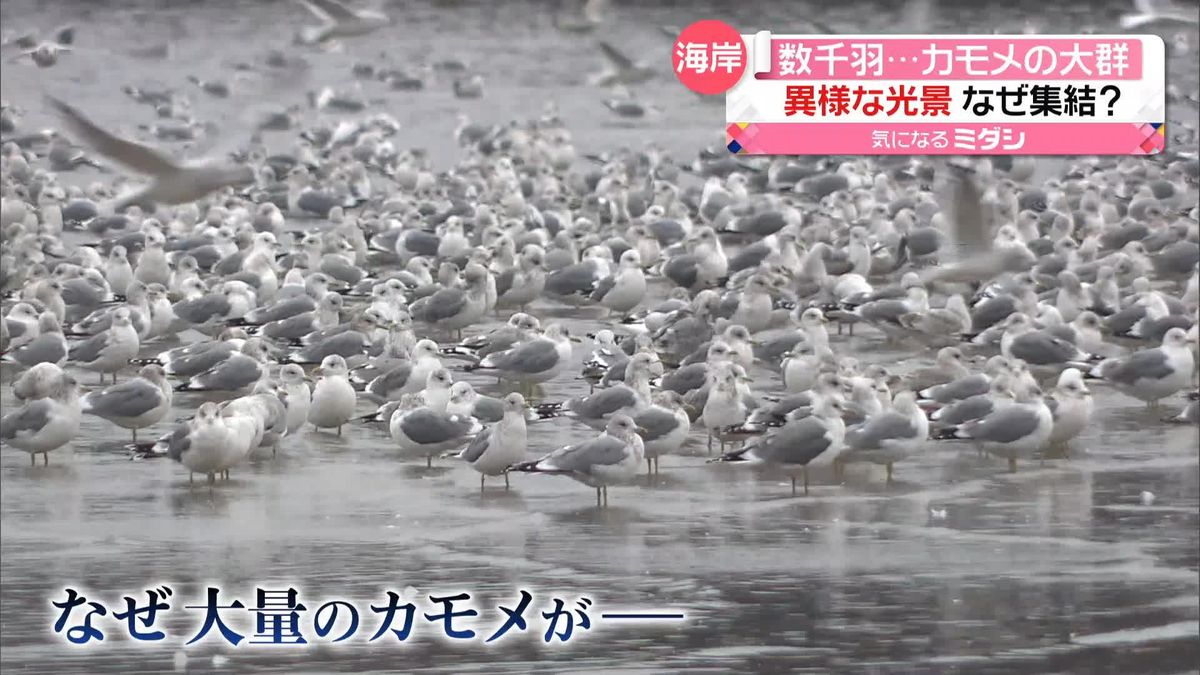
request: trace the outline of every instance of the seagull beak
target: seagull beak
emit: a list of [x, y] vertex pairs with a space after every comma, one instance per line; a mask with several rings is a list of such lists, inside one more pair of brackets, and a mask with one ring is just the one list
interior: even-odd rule
[[647, 429], [641, 426], [637, 426], [636, 428], [635, 426], [636, 432], [640, 435], [644, 435], [648, 433]]
[[576, 343], [582, 343], [582, 339], [576, 336], [568, 336], [569, 341]]

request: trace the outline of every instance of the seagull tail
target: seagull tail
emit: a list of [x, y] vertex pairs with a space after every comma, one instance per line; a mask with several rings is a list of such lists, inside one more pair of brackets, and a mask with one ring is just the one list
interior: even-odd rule
[[750, 459], [746, 456], [754, 446], [745, 448], [741, 448], [737, 450], [725, 453], [718, 457], [706, 461], [706, 463], [713, 463], [736, 462], [748, 461]]
[[445, 356], [463, 358], [470, 360], [478, 364], [479, 359], [478, 355], [471, 349], [457, 345], [440, 347], [440, 353]]
[[1099, 364], [1106, 360], [1106, 357], [1093, 354], [1085, 354], [1082, 359], [1068, 361], [1067, 366], [1079, 369], [1082, 373], [1093, 369]]
[[955, 440], [961, 438], [961, 437], [957, 435], [958, 427], [954, 426], [947, 427], [942, 427], [932, 428], [930, 432], [930, 438], [933, 440]]
[[554, 402], [550, 403], [543, 403], [538, 405], [533, 408], [537, 414], [539, 419], [549, 419], [559, 417], [563, 412], [563, 402]]
[[542, 473], [553, 473], [553, 471], [538, 467], [541, 462], [541, 459], [523, 462], [510, 465], [507, 470], [509, 472]]
[[950, 429], [953, 435], [949, 438], [962, 439], [972, 439], [970, 422]]
[[1186, 408], [1182, 411], [1174, 415], [1168, 415], [1161, 418], [1161, 422], [1172, 424], [1191, 424], [1194, 422], [1187, 417], [1187, 411]]

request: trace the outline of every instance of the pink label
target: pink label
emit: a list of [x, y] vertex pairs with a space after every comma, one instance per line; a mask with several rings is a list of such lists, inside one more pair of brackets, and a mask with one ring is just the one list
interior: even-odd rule
[[764, 123], [727, 125], [727, 140], [730, 150], [739, 154], [809, 155], [816, 154], [847, 155], [928, 155], [1013, 154], [1017, 155], [1156, 154], [1164, 148], [1165, 128], [1160, 124], [1109, 123], [1080, 124], [1042, 123], [989, 124], [985, 123], [814, 123]]
[[984, 79], [1015, 80], [1034, 78], [1041, 80], [1135, 80], [1142, 77], [1143, 63], [1142, 44], [1139, 39], [1069, 37], [1065, 38], [1036, 37], [970, 38], [930, 36], [921, 38], [776, 38], [771, 40], [771, 69], [756, 75], [758, 79], [818, 80], [835, 79], [950, 80]]

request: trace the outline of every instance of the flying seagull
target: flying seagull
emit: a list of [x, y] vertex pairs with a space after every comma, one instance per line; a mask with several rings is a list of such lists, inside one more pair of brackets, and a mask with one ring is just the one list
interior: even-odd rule
[[115, 136], [96, 125], [73, 107], [57, 99], [47, 96], [48, 103], [62, 115], [71, 131], [102, 154], [134, 171], [151, 177], [151, 182], [146, 186], [117, 199], [112, 207], [115, 212], [133, 204], [161, 203], [171, 205], [192, 202], [226, 186], [246, 184], [254, 181], [255, 175], [250, 167], [241, 165], [198, 163], [181, 164], [152, 148]]
[[307, 44], [317, 44], [341, 37], [353, 37], [367, 34], [390, 24], [390, 18], [378, 11], [360, 10], [356, 11], [336, 0], [300, 0], [315, 16], [324, 22], [321, 26], [305, 28], [300, 35], [300, 40]]

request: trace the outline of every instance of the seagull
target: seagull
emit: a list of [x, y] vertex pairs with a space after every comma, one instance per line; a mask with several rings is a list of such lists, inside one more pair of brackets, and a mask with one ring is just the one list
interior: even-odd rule
[[652, 404], [632, 417], [635, 423], [641, 430], [648, 472], [657, 473], [659, 458], [664, 454], [676, 453], [686, 441], [691, 428], [691, 421], [683, 405], [683, 397], [673, 391], [655, 393], [652, 399]]
[[546, 328], [543, 335], [519, 344], [511, 349], [491, 354], [481, 361], [478, 368], [496, 370], [503, 379], [523, 384], [535, 384], [549, 381], [565, 370], [571, 361], [572, 351], [572, 340], [566, 327], [561, 324], [552, 324]]
[[57, 317], [51, 312], [41, 312], [38, 320], [39, 334], [31, 341], [4, 354], [3, 361], [16, 363], [27, 368], [35, 366], [41, 363], [50, 363], [61, 366], [66, 360], [68, 353], [68, 346]]
[[1051, 446], [1064, 447], [1086, 428], [1092, 417], [1094, 404], [1090, 390], [1085, 385], [1082, 372], [1075, 368], [1068, 368], [1061, 373], [1054, 391], [1047, 397], [1046, 402], [1053, 416], [1053, 427], [1049, 441]]
[[57, 64], [59, 54], [74, 51], [70, 46], [61, 44], [51, 41], [44, 41], [32, 48], [21, 53], [18, 58], [22, 56], [29, 57], [32, 62], [41, 68], [46, 68]]
[[480, 487], [483, 492], [486, 477], [491, 476], [503, 475], [505, 480], [505, 490], [509, 489], [508, 468], [524, 459], [527, 446], [527, 438], [525, 400], [521, 394], [513, 392], [507, 395], [503, 401], [503, 417], [493, 425], [478, 432], [470, 444], [457, 457], [466, 461], [480, 474]]
[[69, 443], [78, 433], [80, 418], [79, 388], [76, 380], [68, 374], [63, 374], [51, 386], [47, 397], [32, 400], [0, 418], [0, 441], [30, 453], [31, 465], [36, 465], [35, 454], [42, 454], [44, 465], [48, 465], [48, 452]]
[[871, 416], [860, 426], [848, 430], [845, 436], [846, 452], [838, 459], [842, 463], [865, 461], [886, 465], [888, 482], [892, 481], [893, 463], [909, 456], [919, 449], [928, 439], [929, 423], [924, 413], [916, 404], [915, 392], [905, 390], [897, 393], [892, 402], [892, 408]]
[[1138, 351], [1124, 357], [1106, 360], [1095, 367], [1091, 372], [1092, 376], [1106, 380], [1123, 393], [1146, 402], [1148, 407], [1156, 405], [1159, 400], [1172, 395], [1188, 386], [1191, 380], [1195, 361], [1187, 334], [1182, 328], [1176, 327], [1166, 331], [1160, 347]]
[[110, 328], [70, 348], [69, 360], [87, 369], [99, 372], [102, 385], [105, 373], [111, 373], [115, 384], [117, 377], [117, 373], [127, 365], [131, 359], [137, 356], [140, 343], [137, 332], [132, 325], [130, 311], [124, 307], [120, 307], [113, 311]]
[[336, 428], [339, 436], [342, 432], [342, 426], [353, 416], [357, 398], [356, 392], [348, 379], [348, 368], [344, 358], [336, 354], [327, 356], [323, 359], [318, 369], [322, 376], [313, 388], [310, 406], [308, 413], [308, 420], [318, 431], [322, 428]]
[[1135, 12], [1122, 14], [1118, 19], [1123, 30], [1132, 30], [1152, 24], [1169, 23], [1196, 24], [1200, 19], [1195, 14], [1175, 5], [1171, 0], [1133, 0]]
[[649, 405], [650, 393], [650, 381], [655, 360], [650, 353], [638, 353], [631, 358], [626, 370], [626, 378], [624, 383], [602, 389], [592, 394], [573, 398], [559, 405], [549, 404], [538, 406], [538, 415], [555, 416], [561, 413], [596, 429], [606, 428], [608, 417], [619, 412], [632, 415]]
[[611, 44], [605, 41], [599, 41], [597, 45], [609, 62], [611, 68], [596, 75], [592, 78], [592, 84], [599, 86], [631, 85], [643, 83], [655, 77], [655, 69], [646, 63], [634, 61]]
[[189, 483], [192, 473], [205, 473], [211, 486], [215, 481], [215, 476], [229, 469], [237, 458], [234, 446], [238, 445], [234, 430], [228, 425], [217, 403], [209, 401], [202, 404], [192, 420], [179, 425], [176, 430], [159, 441], [159, 445], [165, 445], [165, 454], [172, 459], [181, 463], [189, 470]]
[[388, 426], [392, 437], [405, 453], [425, 455], [428, 466], [432, 466], [433, 457], [462, 445], [483, 429], [475, 418], [436, 410], [426, 405], [421, 394], [405, 394], [401, 400], [401, 404], [392, 415]]
[[617, 270], [610, 276], [597, 282], [590, 298], [599, 303], [614, 313], [625, 314], [635, 308], [645, 297], [647, 286], [640, 255], [636, 250], [631, 249], [622, 253]]
[[1164, 421], [1175, 424], [1187, 424], [1193, 427], [1200, 423], [1200, 398], [1193, 398], [1180, 412], [1174, 415], [1164, 418]]
[[308, 380], [302, 367], [297, 364], [285, 364], [280, 368], [279, 377], [281, 391], [286, 395], [286, 433], [290, 435], [300, 431], [307, 419], [311, 403], [312, 394]]
[[824, 396], [817, 401], [811, 415], [798, 419], [791, 419], [774, 433], [753, 445], [721, 456], [710, 462], [737, 462], [746, 461], [780, 467], [791, 477], [792, 495], [796, 495], [796, 472], [803, 476], [804, 494], [808, 494], [808, 467], [830, 465], [836, 461], [844, 448], [845, 425], [841, 418], [842, 402], [835, 396]]
[[1016, 471], [1018, 458], [1043, 450], [1050, 438], [1053, 428], [1053, 416], [1039, 389], [1034, 386], [1017, 389], [1015, 402], [999, 408], [982, 418], [960, 425], [954, 433], [957, 438], [970, 439], [980, 443], [987, 452], [1007, 457], [1011, 473]]
[[11, 389], [14, 396], [18, 401], [26, 402], [50, 396], [66, 373], [60, 366], [50, 363], [41, 363], [31, 368], [23, 373], [13, 381]]
[[596, 490], [597, 507], [607, 506], [607, 486], [628, 482], [637, 472], [644, 458], [644, 443], [632, 418], [624, 414], [617, 414], [610, 418], [603, 432], [598, 436], [590, 440], [560, 448], [536, 460], [512, 465], [509, 471], [565, 475]]
[[457, 331], [460, 341], [462, 329], [479, 321], [487, 310], [486, 293], [490, 274], [480, 265], [473, 263], [467, 265], [463, 275], [466, 288], [444, 288], [429, 296], [412, 303], [410, 310], [413, 319], [433, 326]]
[[381, 12], [366, 10], [353, 10], [336, 0], [300, 0], [307, 9], [323, 22], [321, 26], [308, 27], [301, 31], [300, 40], [307, 44], [317, 44], [341, 37], [355, 37], [365, 35], [390, 24], [390, 18]]
[[572, 33], [588, 33], [593, 31], [605, 21], [603, 13], [610, 0], [584, 0], [578, 16], [562, 13], [561, 2], [557, 4], [553, 16], [553, 25], [559, 30]]
[[442, 368], [438, 345], [432, 340], [422, 339], [415, 345], [410, 359], [401, 361], [385, 372], [372, 379], [366, 386], [364, 392], [367, 397], [379, 403], [396, 399], [400, 394], [419, 392], [426, 384], [431, 373]]
[[152, 180], [147, 186], [117, 199], [111, 206], [112, 211], [119, 212], [127, 206], [160, 203], [173, 205], [195, 201], [221, 188], [250, 183], [256, 179], [251, 167], [201, 163], [195, 164], [181, 164], [152, 148], [115, 136], [96, 125], [74, 108], [56, 98], [48, 97], [49, 104], [62, 115], [73, 133], [94, 147], [97, 151], [139, 173], [150, 176]]
[[132, 444], [137, 445], [137, 430], [160, 422], [170, 409], [172, 404], [173, 390], [162, 367], [155, 364], [148, 364], [141, 368], [137, 377], [101, 390], [89, 392], [81, 400], [82, 412], [99, 416], [121, 427], [132, 430]]
[[[266, 364], [269, 357], [266, 345], [260, 338], [251, 338], [244, 341], [238, 350], [226, 352], [218, 347], [202, 354], [200, 358], [207, 357], [211, 352], [216, 354], [215, 364], [203, 371], [193, 376], [187, 382], [176, 385], [176, 391], [210, 391], [231, 392], [242, 391], [254, 385], [266, 372]], [[166, 371], [178, 374], [174, 369], [168, 366]]]
[[483, 423], [495, 423], [502, 419], [504, 412], [504, 402], [500, 399], [479, 394], [469, 382], [459, 381], [453, 384], [450, 389], [450, 398], [445, 410], [450, 414], [454, 414], [474, 417]]

